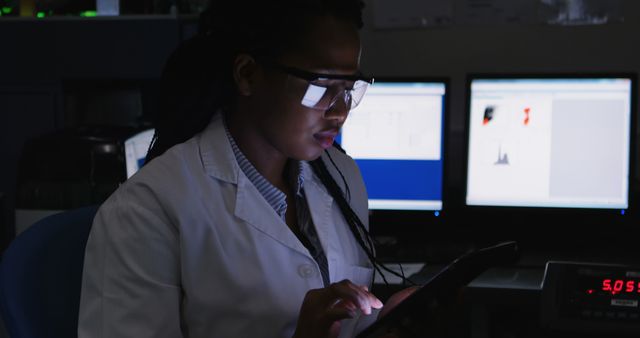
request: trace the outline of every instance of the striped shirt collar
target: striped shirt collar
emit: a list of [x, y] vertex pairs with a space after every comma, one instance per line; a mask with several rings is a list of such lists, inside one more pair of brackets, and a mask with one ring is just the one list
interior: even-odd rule
[[[261, 174], [257, 170], [253, 165], [240, 150], [228, 129], [225, 119], [223, 117], [225, 131], [236, 159], [240, 168], [269, 204], [284, 221], [285, 218], [287, 206], [285, 193], [280, 190], [273, 185]], [[292, 160], [288, 164], [287, 170], [290, 170], [290, 177], [295, 177], [295, 190], [296, 194], [302, 196], [304, 179], [303, 172], [303, 167], [301, 162]]]

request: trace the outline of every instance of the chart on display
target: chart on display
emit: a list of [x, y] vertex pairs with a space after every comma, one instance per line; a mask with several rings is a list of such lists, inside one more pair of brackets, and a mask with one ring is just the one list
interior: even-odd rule
[[466, 179], [466, 204], [473, 206], [495, 206], [606, 209], [626, 210], [629, 206], [632, 139], [632, 77], [606, 77], [493, 77], [489, 78], [473, 77], [469, 80], [466, 136], [468, 140]]

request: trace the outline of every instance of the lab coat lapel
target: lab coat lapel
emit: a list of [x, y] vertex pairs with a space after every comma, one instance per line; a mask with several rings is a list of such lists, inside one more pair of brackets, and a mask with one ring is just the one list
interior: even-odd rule
[[333, 225], [332, 208], [334, 201], [320, 181], [313, 174], [309, 165], [305, 163], [303, 169], [303, 175], [305, 175], [304, 191], [309, 208], [312, 220], [324, 251], [327, 259], [330, 277], [336, 275], [336, 266], [339, 241], [334, 226], [343, 226], [334, 224]]
[[201, 136], [200, 147], [204, 170], [213, 178], [236, 184], [237, 188], [235, 196], [228, 196], [235, 199], [234, 214], [248, 224], [288, 247], [310, 257], [308, 251], [268, 203], [239, 167], [225, 131], [221, 113], [217, 113], [212, 119], [210, 124]]
[[237, 183], [237, 190], [235, 208], [235, 215], [250, 225], [286, 246], [307, 256], [310, 256], [308, 251], [286, 224], [262, 196], [258, 190], [244, 174], [239, 173]]

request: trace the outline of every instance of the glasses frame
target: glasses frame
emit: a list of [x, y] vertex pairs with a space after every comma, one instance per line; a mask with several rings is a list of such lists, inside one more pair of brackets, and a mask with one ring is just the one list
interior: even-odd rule
[[[367, 83], [367, 86], [371, 85], [375, 82], [373, 77], [366, 76], [360, 72], [351, 75], [331, 74], [311, 72], [294, 67], [286, 66], [270, 60], [261, 60], [260, 63], [266, 66], [280, 71], [288, 75], [296, 77], [309, 82], [309, 85], [312, 85], [314, 81], [321, 80], [340, 80], [353, 82], [354, 84], [360, 81]], [[352, 87], [342, 93], [337, 95], [331, 103], [329, 107], [325, 109], [322, 109], [326, 111], [332, 109], [336, 102], [338, 97], [345, 95], [347, 91], [351, 91], [355, 88]]]
[[358, 81], [362, 81], [366, 82], [370, 85], [374, 83], [374, 78], [365, 75], [359, 72], [355, 74], [351, 75], [329, 74], [323, 73], [319, 73], [311, 72], [297, 68], [283, 65], [277, 63], [269, 62], [268, 66], [279, 70], [285, 73], [305, 80], [311, 82], [318, 80], [340, 80], [351, 81], [355, 82]]

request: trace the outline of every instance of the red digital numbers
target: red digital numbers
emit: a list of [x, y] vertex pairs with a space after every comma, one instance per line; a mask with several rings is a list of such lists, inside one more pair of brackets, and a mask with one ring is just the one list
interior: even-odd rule
[[635, 292], [640, 293], [640, 281], [628, 280], [627, 281], [619, 279], [603, 279], [602, 282], [601, 290], [608, 292], [612, 294], [627, 293], [631, 293]]

